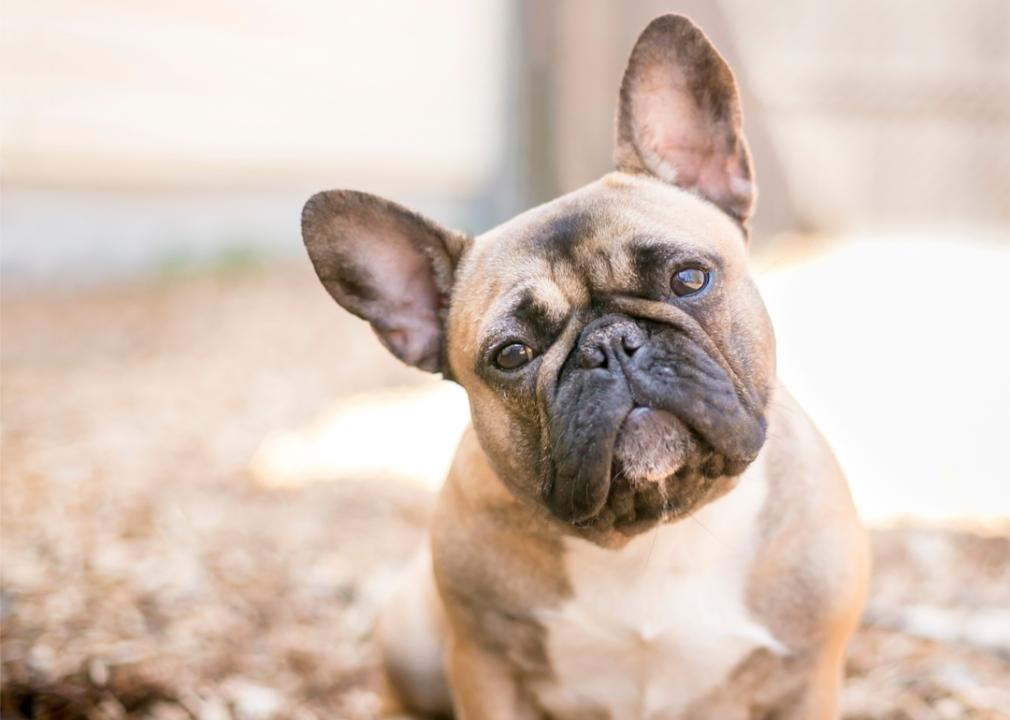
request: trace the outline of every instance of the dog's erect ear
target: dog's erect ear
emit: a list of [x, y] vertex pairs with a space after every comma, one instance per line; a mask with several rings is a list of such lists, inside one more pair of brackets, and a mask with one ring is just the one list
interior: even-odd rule
[[349, 191], [329, 191], [316, 194], [305, 204], [302, 215], [302, 235], [315, 271], [331, 296], [348, 311], [368, 321], [386, 348], [405, 363], [433, 372], [446, 371], [444, 340], [445, 319], [456, 266], [470, 244], [469, 236], [442, 227], [436, 223], [391, 201], [364, 193]]
[[743, 136], [740, 103], [734, 78], [728, 65], [700, 29], [684, 16], [664, 15], [653, 20], [641, 34], [632, 52], [620, 89], [615, 160], [618, 169], [630, 172], [646, 172], [676, 186], [696, 192], [742, 222], [750, 216], [755, 197], [748, 150]]

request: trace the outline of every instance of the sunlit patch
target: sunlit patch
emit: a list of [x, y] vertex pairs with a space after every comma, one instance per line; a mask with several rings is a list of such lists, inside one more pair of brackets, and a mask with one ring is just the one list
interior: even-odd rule
[[[846, 470], [859, 509], [867, 520], [881, 523], [903, 517], [940, 521], [998, 521], [1010, 517], [1010, 470], [1005, 451], [1010, 423], [1010, 337], [1006, 315], [1010, 310], [1010, 248], [958, 239], [905, 238], [855, 238], [831, 246], [826, 252], [771, 268], [758, 278], [778, 335], [779, 374], [824, 432]], [[956, 287], [947, 282], [952, 271], [968, 273]]]
[[442, 484], [459, 438], [469, 419], [469, 410], [465, 393], [455, 384], [434, 381], [425, 385], [387, 389], [353, 396], [340, 400], [314, 420], [302, 426], [274, 432], [264, 439], [252, 458], [250, 470], [256, 482], [269, 487], [294, 487], [316, 482], [350, 479], [377, 478], [408, 480], [435, 491]]

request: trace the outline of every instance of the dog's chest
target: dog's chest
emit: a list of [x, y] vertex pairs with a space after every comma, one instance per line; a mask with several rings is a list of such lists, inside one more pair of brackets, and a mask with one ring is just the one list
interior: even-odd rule
[[606, 711], [610, 718], [656, 720], [677, 717], [692, 702], [725, 683], [735, 665], [757, 648], [766, 647], [778, 652], [784, 651], [767, 629], [753, 619], [745, 602], [746, 574], [757, 538], [756, 520], [764, 494], [763, 477], [745, 477], [738, 488], [690, 518], [640, 535], [620, 550], [606, 550], [577, 539], [566, 544], [565, 562], [574, 594], [540, 617], [546, 629], [546, 649], [553, 676], [534, 689], [539, 703], [555, 717], [586, 717], [591, 712]]

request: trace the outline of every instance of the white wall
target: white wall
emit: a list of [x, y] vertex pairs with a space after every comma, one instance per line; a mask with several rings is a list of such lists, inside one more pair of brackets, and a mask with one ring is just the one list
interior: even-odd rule
[[0, 7], [0, 129], [3, 175], [2, 226], [4, 279], [36, 281], [56, 274], [89, 281], [181, 264], [211, 261], [235, 248], [272, 255], [302, 252], [297, 226], [301, 205], [311, 192], [330, 187], [351, 187], [385, 194], [429, 212], [444, 222], [474, 228], [500, 176], [505, 143], [509, 7], [504, 0], [297, 0], [273, 3], [263, 0], [104, 0], [6, 0]]
[[392, 0], [374, 3], [346, 0], [298, 0], [282, 3], [229, 0], [153, 1], [7, 0], [4, 4], [0, 69], [4, 100], [0, 115], [6, 183], [164, 187], [282, 185], [286, 177], [320, 176], [343, 182], [377, 180], [410, 186], [423, 184], [437, 192], [464, 192], [493, 173], [501, 150], [506, 8], [502, 0]]

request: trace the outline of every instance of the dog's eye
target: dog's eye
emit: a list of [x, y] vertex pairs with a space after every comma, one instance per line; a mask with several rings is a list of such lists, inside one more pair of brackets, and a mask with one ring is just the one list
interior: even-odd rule
[[690, 266], [679, 269], [675, 272], [671, 280], [671, 287], [674, 293], [678, 296], [686, 296], [696, 294], [705, 288], [709, 282], [710, 274], [705, 270], [699, 267], [694, 266]]
[[507, 345], [501, 348], [496, 354], [494, 360], [495, 365], [500, 369], [505, 370], [515, 370], [531, 361], [534, 356], [533, 350], [525, 344], [516, 342]]

